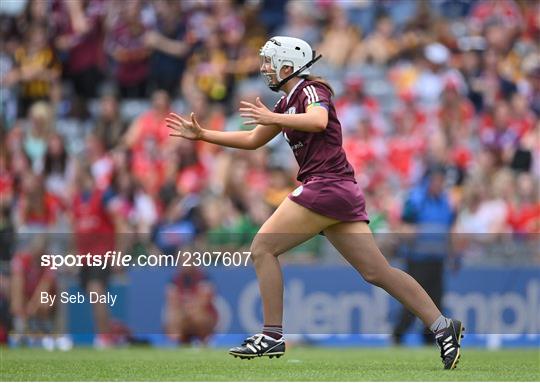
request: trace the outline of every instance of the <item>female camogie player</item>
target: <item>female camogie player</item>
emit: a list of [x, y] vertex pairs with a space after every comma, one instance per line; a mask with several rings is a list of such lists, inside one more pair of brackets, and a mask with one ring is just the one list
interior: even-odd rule
[[260, 51], [261, 72], [271, 90], [285, 92], [272, 112], [257, 98], [255, 104], [242, 101], [241, 116], [249, 119], [244, 124], [256, 126], [252, 131], [223, 132], [203, 129], [192, 112], [189, 120], [171, 112], [166, 120], [167, 126], [174, 131], [171, 135], [192, 140], [200, 140], [228, 147], [253, 150], [263, 146], [281, 132], [292, 149], [300, 168], [297, 178], [302, 184], [287, 197], [259, 230], [251, 245], [251, 255], [258, 280], [263, 307], [264, 325], [262, 332], [246, 339], [241, 346], [230, 349], [230, 355], [246, 358], [280, 356], [286, 351], [282, 327], [283, 305], [283, 281], [278, 256], [283, 253], [322, 232], [341, 254], [361, 275], [366, 281], [382, 288], [403, 304], [433, 331], [440, 347], [445, 369], [454, 369], [460, 356], [460, 342], [464, 329], [461, 322], [444, 317], [423, 288], [408, 274], [391, 266], [379, 250], [370, 232], [363, 194], [355, 180], [354, 172], [343, 151], [341, 127], [331, 97], [333, 93], [331, 88], [324, 80], [310, 75], [309, 67], [322, 56], [316, 57], [309, 44], [297, 38], [277, 36], [267, 41]]

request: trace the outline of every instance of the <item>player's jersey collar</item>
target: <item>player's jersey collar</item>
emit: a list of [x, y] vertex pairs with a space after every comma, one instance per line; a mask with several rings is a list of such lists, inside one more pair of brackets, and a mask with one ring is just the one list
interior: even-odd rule
[[290, 99], [296, 90], [299, 86], [301, 84], [305, 81], [305, 79], [301, 79], [293, 88], [287, 96], [286, 101], [286, 106], [289, 103]]

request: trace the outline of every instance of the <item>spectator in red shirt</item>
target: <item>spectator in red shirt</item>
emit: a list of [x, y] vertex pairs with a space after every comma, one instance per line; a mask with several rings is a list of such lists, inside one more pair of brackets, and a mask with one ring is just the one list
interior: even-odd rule
[[527, 102], [527, 98], [523, 94], [515, 92], [511, 99], [512, 116], [511, 119], [511, 128], [513, 129], [520, 139], [534, 128], [535, 116], [532, 110], [530, 110]]
[[384, 153], [385, 144], [373, 126], [367, 114], [358, 115], [358, 120], [354, 130], [344, 137], [343, 147], [351, 164], [353, 167], [357, 176], [364, 176], [365, 166], [371, 161], [380, 156]]
[[[114, 220], [107, 210], [106, 201], [104, 197], [104, 190], [100, 189], [97, 185], [88, 166], [83, 166], [76, 178], [76, 189], [71, 204], [71, 209], [73, 228], [76, 238], [77, 250], [82, 254], [93, 252], [100, 254], [109, 250], [114, 250], [114, 237], [115, 229]], [[96, 240], [96, 234], [101, 240]]]
[[113, 160], [109, 152], [107, 152], [104, 142], [94, 135], [89, 135], [86, 139], [86, 143], [85, 154], [90, 163], [92, 174], [96, 183], [96, 186], [101, 190], [106, 189], [109, 185], [112, 177], [114, 165]]
[[540, 41], [540, 3], [536, 2], [522, 2], [523, 10], [523, 14], [525, 18], [525, 22], [526, 28], [524, 32], [524, 37], [533, 41]]
[[414, 175], [415, 165], [415, 158], [426, 150], [428, 113], [417, 103], [417, 97], [411, 89], [403, 92], [399, 95], [402, 102], [401, 107], [397, 109], [393, 116], [395, 130], [394, 134], [386, 139], [386, 157], [391, 169], [395, 172], [404, 184], [404, 186], [408, 185]]
[[152, 108], [142, 114], [136, 119], [132, 123], [124, 137], [124, 142], [126, 146], [132, 150], [132, 170], [136, 179], [140, 181], [144, 189], [153, 192], [157, 191], [164, 180], [166, 163], [166, 159], [164, 156], [164, 149], [168, 141], [169, 133], [165, 123], [165, 118], [170, 111], [170, 99], [168, 94], [163, 90], [156, 90], [152, 96]]
[[0, 145], [0, 208], [11, 205], [14, 194], [14, 181], [10, 166], [11, 166], [11, 159], [6, 147], [4, 140]]
[[386, 157], [390, 166], [404, 186], [408, 185], [414, 178], [417, 174], [415, 172], [415, 159], [424, 152], [427, 145], [425, 137], [420, 134], [397, 134], [386, 139]]
[[207, 343], [217, 324], [218, 318], [218, 314], [214, 302], [214, 293], [212, 285], [204, 273], [195, 267], [186, 267], [173, 277], [171, 283], [167, 286], [166, 299], [165, 330], [170, 339], [176, 342], [189, 343], [195, 339], [199, 340], [204, 343]]
[[11, 311], [14, 317], [15, 334], [17, 338], [29, 336], [36, 340], [53, 331], [53, 316], [56, 305], [40, 304], [40, 298], [42, 291], [55, 295], [56, 283], [53, 271], [40, 265], [40, 256], [47, 252], [46, 239], [45, 234], [36, 234], [27, 248], [17, 253], [12, 260], [11, 265]]
[[399, 130], [403, 132], [412, 132], [419, 133], [425, 131], [428, 116], [426, 110], [421, 107], [418, 103], [417, 97], [412, 90], [404, 90], [398, 95], [401, 102], [392, 115], [393, 122], [395, 126], [399, 126]]
[[344, 136], [356, 130], [356, 125], [359, 118], [364, 117], [372, 121], [375, 129], [381, 130], [381, 117], [378, 103], [376, 99], [370, 96], [365, 92], [363, 79], [357, 75], [351, 75], [346, 78], [345, 83], [345, 91], [343, 95], [336, 100], [335, 105], [337, 113], [340, 117], [342, 127]]
[[512, 30], [517, 30], [521, 27], [523, 20], [519, 7], [514, 0], [499, 0], [495, 1], [489, 0], [481, 0], [472, 8], [469, 20], [471, 28], [478, 31], [482, 30], [487, 24], [496, 22]]
[[[108, 212], [104, 192], [98, 188], [93, 178], [89, 166], [84, 166], [79, 171], [76, 181], [77, 188], [74, 195], [71, 207], [73, 231], [75, 236], [76, 254], [104, 254], [108, 251], [116, 250], [114, 217]], [[108, 347], [114, 345], [114, 338], [110, 332], [110, 319], [109, 310], [106, 304], [97, 303], [92, 305], [94, 316], [96, 337], [94, 343], [96, 347]], [[81, 284], [87, 292], [95, 292], [99, 294], [106, 294], [110, 272], [110, 268], [94, 267], [86, 264], [80, 271]]]
[[514, 232], [521, 233], [540, 233], [540, 202], [538, 199], [538, 182], [536, 182], [530, 173], [522, 173], [517, 176], [517, 192], [509, 205], [507, 221]]
[[53, 226], [56, 222], [61, 209], [61, 206], [58, 199], [46, 191], [43, 178], [32, 173], [26, 173], [22, 180], [21, 192], [16, 203], [16, 222], [19, 232], [25, 228], [40, 227], [44, 228]]

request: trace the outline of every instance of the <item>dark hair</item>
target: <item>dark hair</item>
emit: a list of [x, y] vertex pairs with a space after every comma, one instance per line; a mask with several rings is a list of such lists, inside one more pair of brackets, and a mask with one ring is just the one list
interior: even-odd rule
[[333, 97], [335, 94], [335, 93], [332, 87], [327, 80], [319, 76], [309, 75], [302, 76], [302, 77], [309, 81], [313, 81], [318, 82], [327, 87]]
[[61, 148], [61, 152], [57, 155], [53, 155], [49, 147], [47, 149], [45, 154], [44, 163], [44, 167], [43, 172], [46, 176], [54, 172], [64, 173], [66, 166], [68, 158], [67, 152], [64, 143], [64, 141], [61, 136], [57, 135], [60, 140], [62, 145]]

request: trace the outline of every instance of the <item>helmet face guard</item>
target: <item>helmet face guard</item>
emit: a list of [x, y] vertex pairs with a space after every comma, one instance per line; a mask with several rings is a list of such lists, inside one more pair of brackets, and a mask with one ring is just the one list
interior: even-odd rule
[[[261, 72], [269, 88], [276, 92], [288, 81], [292, 78], [299, 75], [309, 75], [309, 68], [318, 60], [323, 56], [321, 55], [315, 57], [315, 53], [305, 41], [299, 39], [288, 37], [280, 37], [279, 36], [270, 39], [260, 50], [261, 64], [261, 68], [265, 64], [271, 64], [272, 72]], [[293, 68], [293, 73], [283, 79], [280, 76], [280, 71], [285, 66], [289, 66]], [[278, 82], [274, 84], [272, 76], [275, 75]]]
[[267, 86], [271, 88], [274, 84], [274, 80], [273, 76], [275, 75], [276, 77], [278, 82], [281, 81], [279, 74], [276, 69], [274, 65], [272, 63], [272, 58], [269, 56], [265, 56], [261, 54], [260, 57], [260, 67], [262, 68], [264, 64], [269, 64], [272, 69], [272, 71], [270, 72], [266, 72], [262, 70], [260, 72], [263, 77], [265, 81]]

